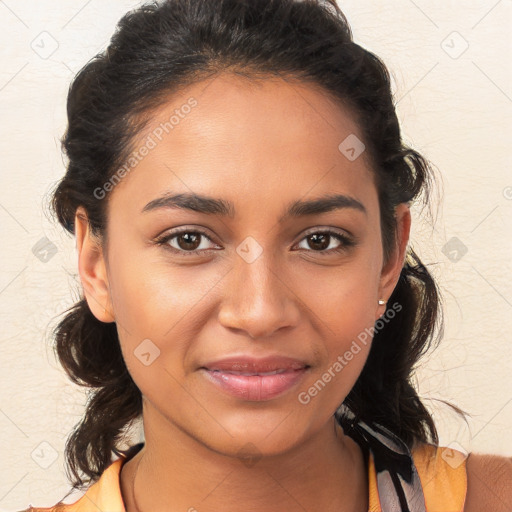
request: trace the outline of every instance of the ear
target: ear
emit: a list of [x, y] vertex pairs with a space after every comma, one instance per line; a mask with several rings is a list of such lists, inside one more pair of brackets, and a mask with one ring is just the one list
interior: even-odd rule
[[[388, 300], [397, 284], [404, 264], [410, 234], [411, 220], [410, 209], [408, 203], [401, 203], [395, 207], [395, 216], [397, 228], [396, 239], [388, 261], [384, 263], [381, 273], [379, 288], [379, 295], [378, 299]], [[376, 319], [383, 315], [386, 309], [386, 305], [378, 305], [376, 313]]]
[[75, 215], [75, 225], [76, 247], [79, 253], [78, 266], [80, 276], [86, 300], [91, 311], [98, 320], [107, 323], [115, 322], [112, 305], [104, 255], [99, 239], [91, 231], [87, 214], [82, 206], [77, 208]]

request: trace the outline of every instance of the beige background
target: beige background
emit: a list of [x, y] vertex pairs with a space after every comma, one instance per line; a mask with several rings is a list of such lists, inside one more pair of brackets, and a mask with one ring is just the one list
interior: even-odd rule
[[[512, 265], [512, 161], [510, 139], [512, 120], [511, 49], [512, 1], [340, 0], [358, 42], [380, 56], [391, 69], [404, 139], [429, 158], [441, 173], [440, 194], [442, 201], [434, 227], [416, 210], [413, 245], [439, 280], [445, 301], [446, 333], [440, 348], [424, 360], [417, 377], [420, 392], [435, 415], [443, 445], [460, 449], [512, 456], [512, 387], [509, 380], [512, 368]], [[105, 47], [119, 17], [139, 2], [124, 0], [66, 0], [0, 0], [0, 179], [0, 230], [2, 244], [0, 282], [0, 387], [1, 391], [0, 414], [1, 449], [0, 468], [0, 511], [18, 510], [29, 505], [51, 506], [68, 491], [63, 462], [64, 440], [81, 417], [85, 395], [68, 381], [53, 357], [48, 334], [51, 319], [76, 298], [76, 258], [74, 241], [45, 214], [46, 194], [65, 171], [58, 141], [65, 129], [65, 99], [70, 80], [86, 61]], [[433, 398], [447, 399], [470, 413], [469, 428], [445, 406], [439, 405]]]

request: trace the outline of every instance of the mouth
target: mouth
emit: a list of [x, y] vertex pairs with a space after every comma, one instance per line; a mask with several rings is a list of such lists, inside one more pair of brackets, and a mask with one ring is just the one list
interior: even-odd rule
[[203, 367], [200, 369], [202, 373], [211, 384], [224, 393], [236, 398], [251, 402], [262, 401], [267, 401], [279, 397], [298, 385], [309, 371], [310, 365], [301, 365], [295, 368], [280, 368], [267, 371], [254, 371], [212, 368]]
[[[247, 376], [259, 376], [274, 375], [284, 373], [291, 370], [283, 369], [279, 369], [274, 371], [264, 372], [253, 372], [231, 371], [225, 371], [217, 369], [213, 369], [213, 370], [206, 368], [204, 369], [214, 372], [228, 374]], [[296, 371], [301, 369], [303, 368], [301, 368], [292, 371]]]

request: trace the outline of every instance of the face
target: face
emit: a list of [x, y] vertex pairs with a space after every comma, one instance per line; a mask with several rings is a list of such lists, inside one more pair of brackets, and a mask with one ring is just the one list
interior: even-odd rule
[[[278, 454], [322, 431], [356, 382], [369, 352], [371, 339], [362, 344], [360, 334], [370, 329], [386, 309], [377, 300], [389, 298], [399, 276], [409, 231], [409, 211], [404, 204], [397, 209], [398, 243], [390, 261], [383, 261], [378, 195], [370, 165], [364, 152], [357, 158], [338, 147], [348, 137], [363, 138], [349, 111], [314, 86], [276, 79], [253, 82], [226, 73], [189, 87], [150, 115], [150, 121], [133, 145], [134, 151], [145, 154], [108, 195], [108, 241], [102, 252], [94, 243], [85, 223], [77, 214], [77, 243], [80, 254], [79, 267], [86, 298], [93, 313], [102, 321], [116, 321], [122, 350], [129, 372], [142, 393], [148, 411], [218, 452], [232, 454], [250, 442], [262, 453]], [[222, 366], [216, 363], [226, 358], [263, 365]], [[278, 369], [278, 375], [260, 375]]]

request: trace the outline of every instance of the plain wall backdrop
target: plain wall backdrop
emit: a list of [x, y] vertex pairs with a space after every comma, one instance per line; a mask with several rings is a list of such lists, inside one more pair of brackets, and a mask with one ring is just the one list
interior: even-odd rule
[[[429, 1], [425, 0], [339, 0], [339, 4], [349, 19], [356, 41], [383, 59], [392, 74], [398, 113], [405, 141], [426, 156], [434, 165], [441, 177], [439, 209], [434, 208], [435, 225], [415, 207], [411, 243], [437, 278], [444, 298], [445, 336], [438, 349], [425, 357], [417, 374], [418, 390], [436, 419], [442, 445], [470, 451], [512, 455], [512, 386], [509, 379], [512, 372], [512, 161], [510, 139], [512, 123], [511, 44], [512, 0]], [[85, 392], [70, 383], [53, 356], [49, 334], [52, 319], [75, 301], [78, 284], [76, 242], [46, 214], [48, 193], [66, 170], [59, 143], [66, 126], [66, 94], [72, 78], [92, 56], [105, 48], [120, 16], [141, 3], [127, 0], [4, 0], [0, 0], [0, 179], [0, 237], [1, 405], [0, 511], [13, 511], [32, 505], [52, 506], [70, 490], [64, 471], [64, 444], [74, 425], [80, 420], [85, 404]], [[436, 399], [448, 400], [470, 413], [469, 426]]]

